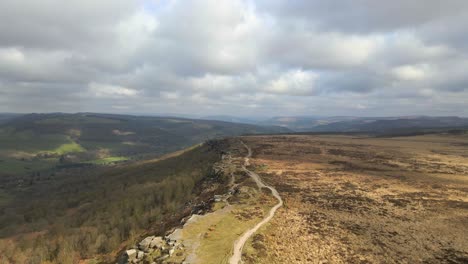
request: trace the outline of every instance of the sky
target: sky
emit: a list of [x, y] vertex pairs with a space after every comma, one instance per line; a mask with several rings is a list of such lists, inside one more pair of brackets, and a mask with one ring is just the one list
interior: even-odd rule
[[468, 116], [468, 0], [397, 0], [387, 1], [365, 0], [339, 0], [333, 1], [311, 0], [260, 0], [256, 1], [228, 0], [132, 0], [0, 0], [0, 112], [91, 112], [153, 114], [167, 113], [201, 115], [267, 116], [318, 115], [390, 116], [403, 115], [449, 115]]

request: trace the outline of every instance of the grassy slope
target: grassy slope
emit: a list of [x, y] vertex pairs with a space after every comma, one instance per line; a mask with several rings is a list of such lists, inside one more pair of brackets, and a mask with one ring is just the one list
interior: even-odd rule
[[101, 165], [110, 164], [122, 161], [125, 161], [129, 159], [125, 157], [114, 156], [112, 157], [108, 157], [91, 161], [91, 163]]

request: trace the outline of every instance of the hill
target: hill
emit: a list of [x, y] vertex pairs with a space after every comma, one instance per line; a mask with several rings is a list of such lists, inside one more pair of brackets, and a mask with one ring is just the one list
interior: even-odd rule
[[452, 117], [426, 117], [421, 117], [392, 118], [382, 119], [361, 119], [346, 121], [335, 122], [330, 124], [317, 126], [314, 127], [310, 130], [317, 132], [373, 132], [388, 133], [400, 131], [405, 131], [431, 129], [457, 129], [468, 128], [468, 118]]
[[261, 122], [258, 124], [280, 126], [299, 132], [383, 132], [390, 133], [396, 131], [406, 131], [426, 129], [433, 129], [442, 128], [447, 129], [468, 128], [468, 118], [456, 117], [449, 116], [445, 117], [416, 116], [398, 117], [357, 117], [347, 116], [325, 117], [308, 117], [294, 116], [286, 117], [275, 117]]
[[223, 150], [222, 141], [208, 141], [212, 139], [243, 134], [285, 131], [284, 128], [250, 125], [208, 120], [196, 120], [181, 118], [84, 113], [72, 114], [54, 113], [48, 114], [1, 115], [0, 131], [0, 262], [13, 263], [76, 263], [80, 260], [87, 259], [107, 262], [113, 260], [118, 251], [128, 243], [132, 243], [147, 232], [163, 232], [193, 210], [202, 210], [213, 193], [225, 179], [213, 170], [214, 164], [220, 160]]
[[54, 113], [52, 114], [31, 114], [19, 116], [5, 116], [4, 122], [0, 124], [0, 173], [15, 174], [31, 173], [49, 168], [81, 165], [101, 165], [130, 160], [137, 160], [151, 158], [197, 144], [209, 139], [246, 134], [271, 133], [288, 131], [284, 128], [269, 126], [259, 126], [218, 121], [165, 117], [134, 116], [124, 115], [85, 113], [72, 114]]
[[52, 175], [38, 175], [22, 184], [0, 189], [0, 263], [77, 263], [82, 260], [111, 262], [119, 250], [148, 232], [163, 233], [170, 227], [176, 224], [193, 210], [203, 210], [205, 204], [225, 179], [213, 170], [214, 164], [220, 160], [223, 149], [222, 141], [213, 141], [161, 159], [120, 165], [115, 167], [86, 170], [79, 168], [71, 168], [59, 171]]
[[0, 113], [0, 125], [16, 117], [21, 116], [21, 114], [9, 113]]

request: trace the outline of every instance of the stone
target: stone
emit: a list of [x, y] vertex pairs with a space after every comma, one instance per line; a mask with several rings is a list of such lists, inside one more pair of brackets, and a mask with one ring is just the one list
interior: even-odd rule
[[140, 242], [138, 246], [139, 249], [144, 251], [147, 252], [148, 252], [151, 247], [151, 243], [155, 237], [154, 236], [151, 236], [147, 237]]
[[169, 256], [172, 256], [173, 255], [175, 250], [173, 249], [175, 248], [173, 248], [169, 250]]
[[163, 260], [168, 258], [171, 257], [167, 254], [162, 255], [159, 259], [159, 260]]
[[137, 259], [141, 260], [142, 259], [144, 258], [145, 254], [143, 251], [138, 251], [137, 255]]
[[137, 259], [137, 255], [138, 251], [135, 249], [131, 249], [126, 251], [126, 254], [128, 258], [128, 262], [132, 262], [136, 260]]
[[153, 237], [153, 238], [150, 243], [149, 246], [152, 248], [157, 248], [159, 249], [164, 247], [165, 243], [164, 239], [161, 237]]

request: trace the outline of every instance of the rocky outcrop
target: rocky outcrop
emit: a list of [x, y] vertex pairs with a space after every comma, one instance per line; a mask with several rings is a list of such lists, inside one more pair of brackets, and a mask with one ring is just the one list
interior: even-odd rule
[[[118, 263], [144, 264], [177, 263], [185, 263], [186, 254], [184, 245], [180, 241], [181, 237], [177, 235], [181, 229], [176, 226], [165, 230], [167, 236], [150, 236], [146, 237], [138, 243], [131, 249], [126, 251], [126, 254], [121, 254]], [[230, 156], [225, 154], [223, 157], [223, 162], [218, 163], [213, 166], [213, 171], [208, 175], [203, 180], [194, 191], [198, 195], [197, 199], [190, 200], [185, 203], [184, 208], [187, 209], [187, 213], [179, 222], [180, 226], [184, 225], [192, 219], [211, 211], [212, 205], [216, 202], [226, 201], [235, 191], [236, 186], [232, 186], [235, 178], [233, 178], [232, 183], [226, 184], [226, 180], [223, 176], [224, 170], [223, 163], [231, 159]], [[221, 195], [216, 193], [226, 193]], [[226, 192], [229, 187], [230, 189]]]
[[148, 252], [152, 250], [153, 249], [164, 249], [164, 247], [166, 244], [162, 237], [159, 237], [151, 236], [144, 239], [138, 244], [138, 248], [143, 251], [146, 252]]
[[126, 254], [128, 258], [128, 262], [130, 263], [134, 263], [135, 259], [136, 261], [138, 257], [138, 251], [135, 249], [131, 249], [126, 251]]
[[126, 255], [127, 259], [125, 263], [129, 263], [133, 264], [140, 263], [162, 263], [168, 258], [174, 254], [178, 250], [183, 250], [183, 245], [177, 241], [167, 237], [154, 236], [150, 236], [145, 238], [139, 242], [137, 247], [126, 251]]

